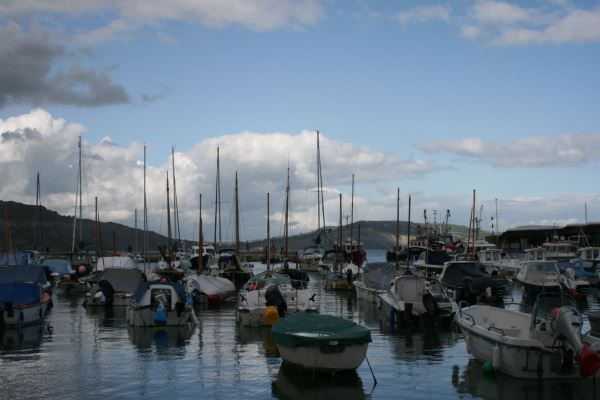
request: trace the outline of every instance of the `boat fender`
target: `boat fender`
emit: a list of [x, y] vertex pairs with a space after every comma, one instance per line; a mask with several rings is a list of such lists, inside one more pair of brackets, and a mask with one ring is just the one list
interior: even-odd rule
[[496, 344], [493, 350], [492, 359], [492, 364], [495, 369], [499, 369], [501, 365], [502, 360], [502, 356], [501, 347], [497, 344]]
[[600, 368], [600, 355], [591, 348], [589, 344], [585, 343], [582, 347], [578, 355], [579, 368], [581, 376], [585, 378], [589, 376], [595, 375]]
[[264, 320], [266, 325], [271, 326], [276, 323], [279, 319], [279, 313], [277, 309], [278, 308], [272, 305], [271, 306], [267, 306], [264, 311]]
[[471, 353], [472, 349], [472, 338], [469, 334], [469, 336], [467, 336], [465, 340], [466, 342], [466, 349], [469, 354]]
[[165, 308], [161, 301], [159, 303], [154, 314], [154, 317], [153, 321], [154, 325], [159, 326], [161, 326], [166, 325], [167, 321], [167, 313]]

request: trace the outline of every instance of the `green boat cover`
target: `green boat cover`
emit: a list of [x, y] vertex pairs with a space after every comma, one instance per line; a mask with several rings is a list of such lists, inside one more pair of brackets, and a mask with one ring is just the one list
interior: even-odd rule
[[346, 345], [359, 344], [371, 342], [371, 335], [368, 329], [349, 320], [343, 318], [327, 315], [301, 312], [281, 319], [272, 327], [272, 338], [276, 344], [291, 347], [321, 346], [324, 345]]

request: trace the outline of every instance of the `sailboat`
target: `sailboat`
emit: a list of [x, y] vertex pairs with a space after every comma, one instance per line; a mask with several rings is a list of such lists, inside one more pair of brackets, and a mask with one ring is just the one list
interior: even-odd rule
[[290, 185], [289, 172], [289, 166], [287, 172], [287, 180], [285, 204], [284, 231], [284, 251], [282, 265], [276, 272], [288, 275], [294, 288], [300, 289], [306, 287], [309, 280], [309, 276], [307, 272], [301, 269], [300, 265], [296, 263], [294, 268], [290, 268], [290, 263], [288, 242], [289, 210]]
[[[317, 236], [314, 240], [314, 244], [303, 249], [300, 255], [300, 263], [304, 271], [319, 271], [319, 265], [325, 254], [325, 249], [320, 245], [324, 238], [325, 228], [325, 216], [323, 204], [323, 196], [322, 177], [320, 153], [320, 135], [318, 130], [317, 133], [317, 212]], [[323, 225], [321, 228], [321, 217], [323, 220]]]
[[323, 261], [325, 261], [327, 257], [327, 252], [323, 259], [320, 265], [326, 275], [325, 282], [325, 287], [328, 289], [341, 290], [349, 290], [353, 289], [353, 281], [359, 272], [359, 267], [352, 263], [350, 259], [346, 260], [342, 252], [342, 247], [338, 244], [342, 243], [342, 196], [340, 192], [339, 197], [339, 224], [338, 243], [335, 247], [335, 258], [329, 257], [330, 263], [326, 264]]
[[253, 274], [252, 267], [242, 262], [240, 256], [240, 247], [239, 224], [240, 217], [239, 214], [239, 198], [238, 175], [236, 170], [235, 177], [235, 192], [234, 196], [235, 208], [235, 250], [228, 252], [220, 252], [218, 258], [219, 276], [226, 278], [233, 282], [238, 289], [247, 282]]
[[213, 263], [208, 265], [210, 258], [204, 251], [203, 234], [203, 226], [201, 210], [202, 210], [202, 196], [200, 193], [199, 198], [199, 231], [198, 246], [193, 246], [192, 249], [198, 256], [195, 257], [196, 262], [195, 269], [193, 263], [191, 273], [186, 277], [187, 285], [187, 291], [191, 294], [195, 304], [204, 303], [216, 304], [224, 301], [235, 293], [235, 285], [229, 279], [218, 276], [218, 268], [212, 256]]
[[[307, 289], [298, 289], [293, 287], [289, 275], [272, 272], [270, 260], [267, 257], [267, 270], [262, 273], [251, 278], [244, 286], [244, 290], [240, 295], [236, 319], [238, 324], [243, 327], [257, 326], [272, 326], [280, 317], [284, 317], [290, 314], [302, 311], [309, 312], [317, 312], [315, 301], [316, 294], [312, 293]], [[267, 192], [267, 251], [270, 251], [270, 196]]]

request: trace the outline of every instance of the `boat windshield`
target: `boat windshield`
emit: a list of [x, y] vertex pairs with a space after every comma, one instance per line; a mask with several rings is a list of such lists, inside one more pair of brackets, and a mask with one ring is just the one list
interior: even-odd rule
[[533, 271], [537, 271], [549, 273], [553, 272], [558, 274], [558, 270], [557, 263], [552, 261], [546, 261], [544, 262], [540, 262], [532, 263], [529, 268], [529, 269]]
[[540, 321], [537, 320], [550, 318], [552, 314], [552, 310], [565, 306], [576, 308], [577, 305], [574, 300], [558, 293], [542, 293], [537, 296], [532, 315], [532, 325]]

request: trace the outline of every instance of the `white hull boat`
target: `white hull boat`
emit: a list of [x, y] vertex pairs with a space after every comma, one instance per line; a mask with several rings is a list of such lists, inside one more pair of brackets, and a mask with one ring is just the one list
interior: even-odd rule
[[180, 326], [197, 322], [191, 303], [191, 299], [185, 291], [183, 285], [169, 282], [155, 281], [153, 282], [143, 282], [139, 284], [132, 301], [127, 310], [127, 318], [130, 326]]
[[284, 362], [290, 364], [315, 371], [321, 371], [332, 372], [355, 369], [364, 361], [371, 338], [369, 330], [347, 319], [332, 316], [306, 313], [300, 313], [280, 320], [273, 327], [271, 333]]
[[549, 317], [544, 317], [539, 301], [545, 297], [539, 296], [533, 315], [526, 314], [521, 312], [497, 308], [486, 305], [476, 305], [462, 309], [456, 314], [455, 321], [466, 339], [467, 351], [482, 363], [490, 362], [496, 370], [517, 378], [534, 379], [577, 378], [595, 375], [600, 367], [600, 356], [581, 340], [581, 316], [574, 307], [566, 306], [554, 309]]

